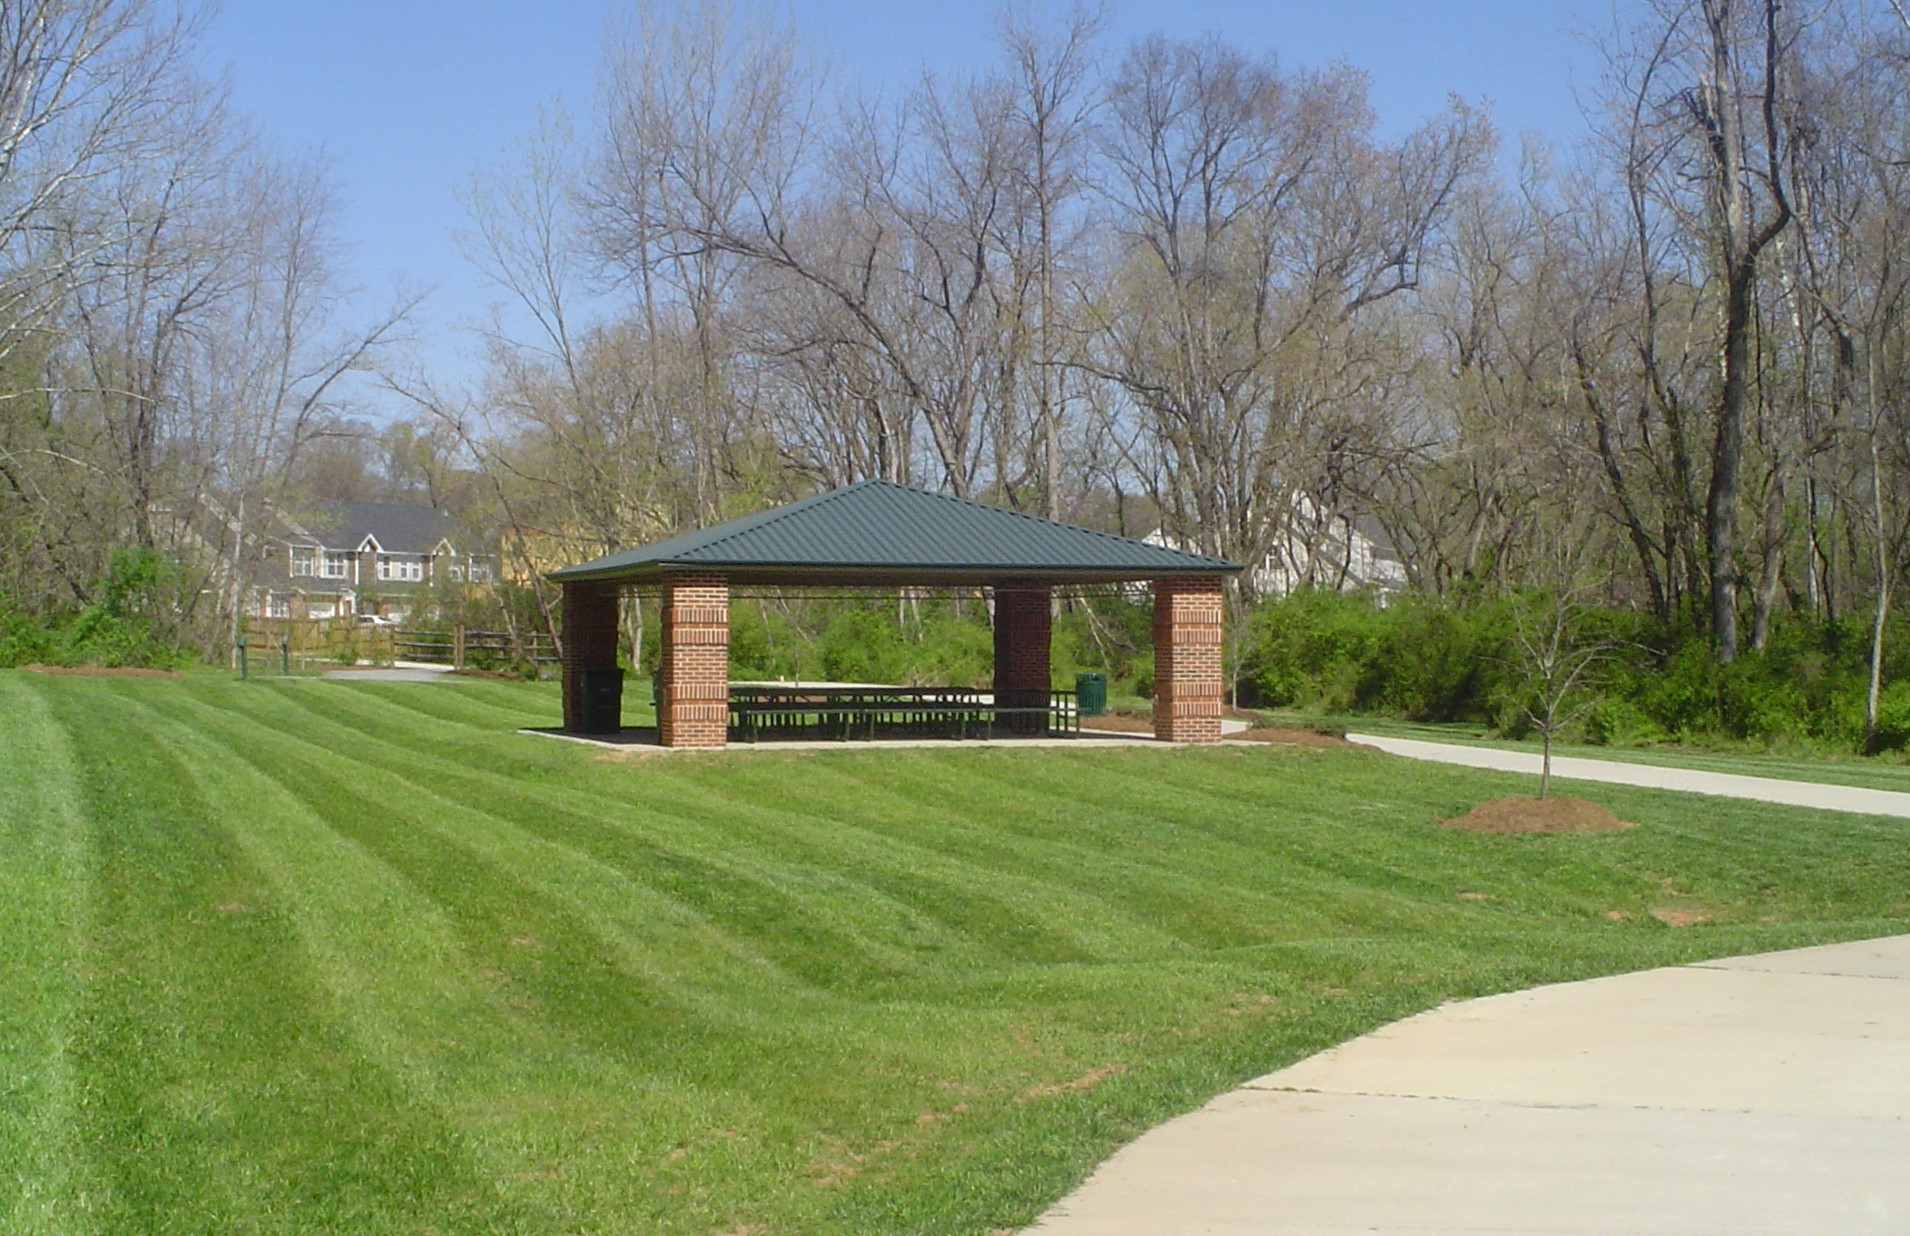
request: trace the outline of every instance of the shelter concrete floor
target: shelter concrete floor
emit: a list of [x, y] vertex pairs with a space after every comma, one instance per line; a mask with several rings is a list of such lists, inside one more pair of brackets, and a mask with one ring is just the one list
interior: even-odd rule
[[[613, 735], [573, 735], [554, 727], [525, 729], [518, 732], [620, 750], [651, 748], [659, 753], [686, 754], [716, 751], [792, 751], [813, 750], [1008, 747], [1023, 749], [1038, 747], [1076, 748], [1099, 747], [1171, 746], [1147, 734], [1089, 730], [1078, 735], [1050, 736], [1004, 735], [992, 738], [960, 738], [796, 739], [766, 738], [757, 743], [733, 741], [723, 748], [665, 748], [660, 745], [656, 727], [628, 727]], [[1222, 719], [1222, 734], [1235, 734], [1249, 728], [1244, 721]]]
[[936, 748], [1003, 747], [1027, 748], [1036, 747], [1102, 747], [1167, 746], [1149, 735], [1091, 731], [1080, 736], [1003, 736], [992, 738], [952, 738], [806, 739], [767, 738], [758, 743], [734, 742], [719, 748], [665, 748], [660, 745], [655, 727], [630, 727], [614, 735], [573, 735], [554, 728], [525, 729], [519, 732], [619, 750], [650, 749], [660, 754], [688, 754], [721, 752]]

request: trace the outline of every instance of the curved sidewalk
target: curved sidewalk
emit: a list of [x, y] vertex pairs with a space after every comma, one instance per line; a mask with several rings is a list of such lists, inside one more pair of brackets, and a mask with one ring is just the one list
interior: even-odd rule
[[[1577, 757], [1554, 756], [1554, 777], [1682, 791], [1839, 811], [1910, 818], [1910, 793]], [[1399, 756], [1539, 776], [1543, 757], [1533, 752], [1348, 733], [1348, 740]]]
[[1250, 1083], [1126, 1146], [1030, 1231], [1045, 1236], [1171, 1236], [1315, 1233], [1492, 1233], [1684, 1236], [1905, 1233], [1910, 1220], [1910, 936], [1685, 965], [1450, 1004], [1405, 1020]]

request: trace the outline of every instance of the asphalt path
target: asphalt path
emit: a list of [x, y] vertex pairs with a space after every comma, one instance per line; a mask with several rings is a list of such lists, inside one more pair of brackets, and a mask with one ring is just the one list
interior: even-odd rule
[[[1554, 756], [1553, 775], [1557, 778], [1656, 788], [1846, 812], [1910, 818], [1910, 793], [1573, 757]], [[1403, 757], [1539, 776], [1542, 760], [1539, 753], [1350, 733], [1347, 739]]]

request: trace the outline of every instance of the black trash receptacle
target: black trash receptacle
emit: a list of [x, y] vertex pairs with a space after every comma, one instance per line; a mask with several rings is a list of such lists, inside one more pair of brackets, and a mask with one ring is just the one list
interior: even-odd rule
[[579, 682], [582, 704], [583, 732], [593, 734], [611, 734], [621, 730], [621, 701], [624, 672], [620, 666], [584, 667], [579, 672]]
[[1083, 672], [1077, 674], [1075, 687], [1077, 708], [1081, 717], [1099, 717], [1107, 711], [1107, 679], [1103, 672]]

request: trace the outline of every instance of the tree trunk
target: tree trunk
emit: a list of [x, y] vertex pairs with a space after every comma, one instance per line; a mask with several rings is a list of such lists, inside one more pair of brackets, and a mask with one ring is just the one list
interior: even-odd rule
[[1877, 595], [1874, 615], [1864, 722], [1864, 750], [1872, 752], [1876, 735], [1881, 692], [1885, 637], [1891, 594], [1889, 539], [1887, 535], [1877, 427], [1873, 419], [1870, 447], [1872, 470], [1873, 514], [1876, 526]]
[[1710, 590], [1713, 633], [1720, 661], [1728, 664], [1736, 659], [1738, 649], [1737, 632], [1736, 527], [1743, 431], [1743, 407], [1747, 386], [1751, 321], [1751, 291], [1756, 268], [1754, 261], [1735, 263], [1729, 275], [1725, 318], [1724, 371], [1712, 457], [1712, 473], [1707, 499], [1707, 546], [1710, 569]]

